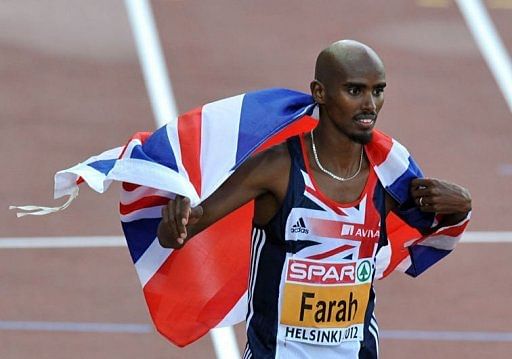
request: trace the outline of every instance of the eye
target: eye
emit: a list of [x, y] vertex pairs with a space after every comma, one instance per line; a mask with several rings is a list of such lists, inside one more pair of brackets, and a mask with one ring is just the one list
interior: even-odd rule
[[384, 90], [384, 88], [382, 87], [378, 87], [373, 90], [373, 95], [375, 96], [379, 96], [383, 94]]
[[347, 88], [347, 92], [352, 96], [357, 96], [361, 94], [361, 88], [357, 86], [350, 86]]

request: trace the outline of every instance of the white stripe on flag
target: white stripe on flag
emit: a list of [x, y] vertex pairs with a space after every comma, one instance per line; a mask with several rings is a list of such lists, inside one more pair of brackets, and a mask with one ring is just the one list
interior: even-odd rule
[[236, 154], [238, 142], [238, 136], [241, 111], [244, 95], [239, 95], [230, 98], [205, 105], [202, 109], [201, 152], [200, 164], [201, 168], [202, 178], [201, 198], [205, 199], [226, 179], [225, 174], [236, 164]]
[[397, 265], [396, 270], [397, 270], [401, 272], [406, 272], [412, 264], [410, 256], [407, 256], [407, 257], [403, 259], [401, 263]]
[[437, 235], [433, 234], [435, 235], [430, 236], [423, 240], [415, 243], [417, 244], [443, 250], [452, 250], [455, 248], [461, 237], [462, 236], [456, 236], [456, 237], [444, 235]]
[[405, 172], [409, 165], [409, 154], [405, 147], [393, 139], [392, 146], [390, 151], [384, 162], [374, 168], [377, 173], [382, 184], [386, 187], [391, 185]]
[[143, 145], [142, 144], [142, 142], [138, 139], [131, 139], [126, 146], [125, 150], [124, 150], [122, 158], [130, 158], [132, 152], [135, 147]]
[[124, 147], [120, 146], [103, 152], [99, 155], [93, 156], [81, 163], [84, 164], [88, 164], [94, 162], [98, 160], [102, 160], [117, 159], [121, 153]]
[[[124, 147], [118, 147], [105, 151], [97, 156], [93, 156], [69, 169], [63, 170], [56, 173], [54, 177], [54, 198], [57, 199], [63, 196], [71, 194], [78, 189], [76, 182], [81, 173], [85, 173], [91, 175], [98, 181], [103, 182], [105, 176], [86, 164], [100, 160], [108, 160], [117, 159], [120, 155]], [[96, 184], [96, 187], [101, 189], [102, 185]], [[80, 173], [74, 172], [77, 168], [80, 172]]]
[[177, 164], [179, 173], [183, 175], [188, 181], [189, 179], [188, 173], [185, 168], [182, 161], [181, 149], [178, 134], [178, 119], [173, 119], [167, 124], [166, 129], [168, 138]]
[[120, 215], [121, 221], [124, 222], [130, 222], [141, 219], [149, 219], [160, 218], [162, 217], [161, 213], [164, 206], [160, 204], [160, 206], [151, 207], [147, 208], [143, 208], [139, 210], [136, 210], [128, 214], [124, 215]]
[[145, 186], [164, 190], [169, 192], [176, 193], [189, 197], [194, 207], [199, 202], [199, 198], [193, 186], [182, 176], [171, 169], [157, 163], [147, 161], [140, 159], [124, 159], [121, 161], [117, 161], [115, 165], [109, 174], [109, 182], [113, 180], [128, 182], [136, 184], [144, 183]]
[[148, 187], [140, 186], [131, 191], [121, 190], [121, 196], [120, 200], [123, 204], [127, 205], [134, 202], [139, 200], [145, 197], [151, 196], [170, 197], [171, 195], [169, 192], [163, 191]]
[[58, 178], [63, 180], [63, 182], [75, 183], [78, 178], [82, 177], [93, 190], [99, 193], [104, 193], [108, 188], [112, 181], [108, 181], [106, 176], [102, 173], [91, 167], [83, 163], [81, 163], [67, 170], [57, 173], [55, 177], [55, 188], [54, 197], [56, 198], [61, 197], [62, 189], [58, 190], [57, 189], [61, 182]]
[[159, 243], [157, 238], [153, 240], [153, 241], [149, 247], [137, 261], [135, 264], [136, 270], [140, 281], [143, 288], [147, 283], [162, 265], [173, 251], [173, 249], [167, 248], [163, 248]]
[[385, 271], [388, 267], [390, 263], [392, 254], [392, 249], [390, 244], [389, 244], [380, 248], [380, 249], [376, 256], [375, 269], [375, 277], [376, 279], [380, 279], [382, 278]]

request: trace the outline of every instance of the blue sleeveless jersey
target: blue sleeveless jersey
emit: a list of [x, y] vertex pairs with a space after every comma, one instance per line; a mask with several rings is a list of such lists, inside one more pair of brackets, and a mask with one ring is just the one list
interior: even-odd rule
[[319, 189], [310, 173], [303, 137], [293, 137], [287, 141], [291, 162], [288, 189], [281, 207], [266, 226], [253, 225], [250, 273], [248, 286], [247, 343], [243, 358], [378, 358], [378, 328], [374, 313], [375, 295], [372, 284], [375, 276], [375, 265], [380, 249], [387, 245], [385, 229], [380, 227], [381, 217], [384, 212], [384, 190], [372, 168], [363, 191], [356, 201], [349, 203], [338, 203], [326, 197]]

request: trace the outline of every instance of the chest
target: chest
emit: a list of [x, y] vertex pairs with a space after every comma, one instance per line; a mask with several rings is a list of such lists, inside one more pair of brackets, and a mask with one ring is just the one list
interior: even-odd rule
[[369, 170], [368, 166], [365, 166], [357, 177], [348, 181], [339, 181], [320, 171], [312, 169], [310, 175], [313, 175], [312, 183], [313, 181], [317, 190], [335, 202], [342, 203], [352, 203], [358, 200], [361, 196], [367, 183], [369, 175]]
[[295, 192], [284, 226], [284, 239], [289, 243], [293, 243], [296, 248], [293, 252], [300, 257], [313, 259], [354, 260], [373, 257], [380, 237], [380, 219], [381, 209], [378, 205], [383, 205], [383, 201], [376, 194], [378, 185], [375, 176], [371, 176], [358, 188], [357, 197], [350, 202], [344, 201], [343, 203], [335, 201], [320, 190], [318, 184], [313, 182], [308, 172], [301, 171], [304, 185], [299, 193]]

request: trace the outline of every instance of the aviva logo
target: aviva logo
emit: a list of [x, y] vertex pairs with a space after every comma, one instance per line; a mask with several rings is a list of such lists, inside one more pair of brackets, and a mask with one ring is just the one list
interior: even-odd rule
[[380, 236], [380, 230], [376, 229], [367, 229], [360, 225], [343, 224], [341, 231], [341, 236], [345, 238], [352, 239], [360, 240], [365, 238], [369, 238], [378, 239]]
[[308, 230], [302, 217], [300, 217], [298, 221], [293, 225], [291, 229], [291, 233], [298, 233], [309, 234], [309, 230]]

